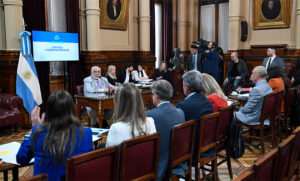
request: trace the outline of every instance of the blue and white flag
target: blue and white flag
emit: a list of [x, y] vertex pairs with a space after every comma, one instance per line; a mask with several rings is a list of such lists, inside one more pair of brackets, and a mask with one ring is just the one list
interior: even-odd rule
[[21, 48], [18, 66], [17, 70], [16, 87], [16, 94], [20, 97], [22, 98], [25, 109], [31, 114], [32, 111], [35, 106], [42, 104], [42, 100], [40, 87], [38, 77], [34, 63], [31, 53], [31, 45], [29, 35], [30, 37], [30, 33], [26, 31], [23, 31], [19, 33], [21, 36]]

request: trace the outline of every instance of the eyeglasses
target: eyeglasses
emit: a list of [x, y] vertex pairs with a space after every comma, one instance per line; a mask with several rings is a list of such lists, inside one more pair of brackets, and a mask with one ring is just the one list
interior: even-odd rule
[[101, 73], [101, 71], [93, 71], [93, 73]]

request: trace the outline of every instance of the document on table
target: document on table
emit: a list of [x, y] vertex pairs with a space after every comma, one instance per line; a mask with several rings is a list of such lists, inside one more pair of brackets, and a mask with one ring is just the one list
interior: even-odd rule
[[[12, 142], [10, 143], [5, 144], [1, 145], [0, 146], [0, 158], [3, 159], [4, 162], [14, 164], [19, 165], [16, 160], [16, 156], [21, 145], [20, 143], [16, 142]], [[30, 162], [30, 163], [34, 162], [34, 160], [33, 158]]]
[[102, 137], [98, 137], [104, 133], [108, 132], [109, 130], [109, 129], [95, 128], [91, 128], [91, 129], [93, 133], [97, 133], [98, 134], [93, 134], [92, 139], [93, 139], [93, 143], [94, 142], [100, 139]]

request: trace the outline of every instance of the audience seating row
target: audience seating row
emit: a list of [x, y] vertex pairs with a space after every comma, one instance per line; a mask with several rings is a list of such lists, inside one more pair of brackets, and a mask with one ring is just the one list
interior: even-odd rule
[[[115, 146], [97, 150], [70, 158], [67, 162], [67, 167], [66, 180], [94, 180], [100, 178], [104, 180], [142, 180], [157, 179], [157, 171], [158, 165], [160, 137], [159, 133], [143, 136], [124, 141], [120, 146]], [[204, 116], [200, 119], [198, 141], [198, 147], [196, 150], [196, 156], [193, 162], [193, 154], [196, 123], [194, 119], [175, 126], [172, 130], [170, 145], [170, 150], [167, 174], [169, 179], [176, 180], [180, 177], [173, 175], [172, 170], [182, 163], [187, 162], [188, 169], [185, 173], [185, 180], [191, 180], [191, 169], [193, 165], [196, 169], [196, 180], [204, 180], [212, 174], [215, 181], [218, 177], [217, 166], [226, 161], [227, 161], [230, 176], [232, 179], [232, 173], [230, 159], [228, 155], [222, 156], [223, 160], [217, 164], [217, 153], [227, 149], [225, 145], [227, 137], [228, 129], [232, 120], [233, 110], [231, 105], [220, 110], [219, 112]], [[213, 157], [202, 157], [203, 153], [211, 150], [212, 148], [215, 154]], [[200, 169], [210, 171], [208, 175], [203, 174], [203, 178], [200, 179]], [[204, 166], [211, 162], [209, 170]], [[199, 169], [198, 162], [200, 166]]]
[[278, 147], [263, 155], [259, 159], [255, 161], [254, 165], [250, 168], [243, 172], [240, 176], [235, 179], [235, 181], [247, 181], [262, 180], [266, 181], [277, 180], [293, 180], [297, 178], [299, 174], [300, 158], [300, 127], [296, 128], [293, 133], [286, 139], [280, 143]]

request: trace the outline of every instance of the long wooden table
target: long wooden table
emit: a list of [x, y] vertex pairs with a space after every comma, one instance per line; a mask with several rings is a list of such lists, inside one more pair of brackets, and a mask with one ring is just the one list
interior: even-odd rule
[[[87, 97], [83, 95], [74, 95], [76, 103], [76, 113], [79, 118], [80, 118], [80, 112], [82, 109], [83, 107], [85, 110], [85, 107], [90, 107], [93, 109], [97, 110], [98, 124], [101, 129], [102, 126], [102, 118], [104, 114], [104, 110], [107, 109], [114, 109], [114, 107], [113, 96], [104, 96], [99, 98], [91, 97]], [[147, 105], [149, 109], [152, 109], [153, 105], [152, 100], [152, 93], [150, 89], [141, 89], [141, 94], [145, 104]]]

